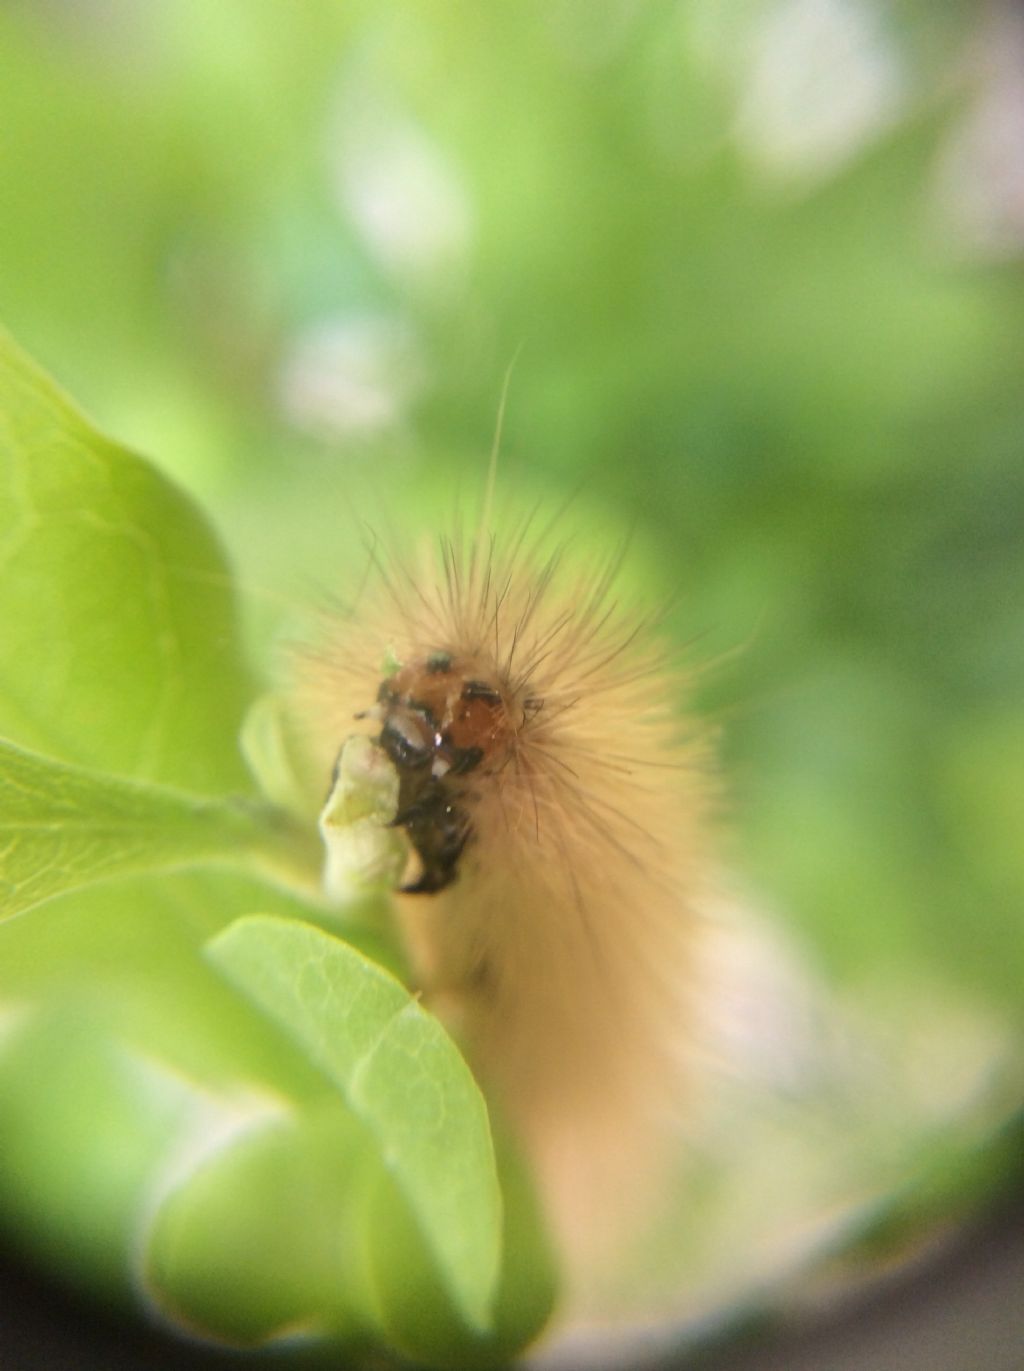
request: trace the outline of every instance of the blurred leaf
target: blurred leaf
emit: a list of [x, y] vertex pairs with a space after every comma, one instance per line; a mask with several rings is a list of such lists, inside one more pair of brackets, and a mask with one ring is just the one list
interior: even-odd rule
[[556, 1263], [545, 1232], [531, 1178], [522, 1162], [502, 1148], [498, 1155], [501, 1191], [505, 1201], [504, 1257], [491, 1328], [486, 1336], [468, 1334], [459, 1308], [441, 1277], [424, 1237], [398, 1187], [395, 1176], [382, 1169], [366, 1177], [359, 1189], [365, 1266], [363, 1277], [377, 1324], [386, 1340], [411, 1359], [451, 1371], [463, 1367], [475, 1370], [505, 1363], [543, 1328], [552, 1312], [557, 1287]]
[[89, 771], [32, 753], [0, 739], [0, 919], [15, 915], [57, 894], [113, 876], [154, 868], [167, 868], [226, 858], [257, 857], [274, 835], [269, 812], [229, 801], [213, 801], [164, 788]]
[[354, 1292], [345, 1267], [347, 1194], [359, 1173], [352, 1154], [365, 1149], [365, 1135], [336, 1107], [329, 1113], [299, 1114], [272, 1100], [242, 1101], [234, 1117], [226, 1115], [185, 1149], [163, 1182], [157, 1177], [158, 1202], [140, 1237], [140, 1269], [148, 1294], [166, 1312], [189, 1327], [237, 1345], [254, 1345], [282, 1336], [352, 1333], [361, 1321], [349, 1311]]
[[468, 1068], [438, 1023], [389, 975], [352, 948], [309, 925], [260, 915], [238, 920], [209, 944], [208, 955], [225, 974], [300, 1043], [339, 1089], [349, 1107], [375, 1135], [385, 1161], [422, 1228], [448, 1288], [467, 1323], [482, 1330], [489, 1327], [501, 1252], [502, 1209], [485, 1106]]
[[[236, 874], [211, 870], [132, 877], [56, 897], [33, 917], [7, 921], [0, 929], [0, 1213], [10, 1221], [26, 1251], [58, 1264], [62, 1276], [109, 1299], [129, 1300], [131, 1264], [139, 1258], [140, 1223], [152, 1213], [174, 1177], [261, 1105], [286, 1116], [329, 1096], [323, 1077], [274, 1025], [196, 954], [196, 935], [257, 904], [291, 914], [311, 913], [271, 888]], [[230, 1321], [231, 1271], [218, 1271], [213, 1251], [193, 1253], [178, 1266], [178, 1306], [210, 1307], [225, 1290], [221, 1321]], [[350, 1183], [343, 1153], [335, 1146], [314, 1179], [323, 1198], [334, 1183]], [[255, 1213], [234, 1215], [235, 1231], [258, 1222], [272, 1196], [249, 1194]]]
[[[198, 954], [198, 945], [256, 906], [286, 917], [315, 919], [317, 910], [244, 870], [224, 870], [212, 867], [132, 875], [59, 895], [26, 917], [0, 923], [0, 1005], [82, 1003], [108, 1034], [147, 1056], [168, 1062], [179, 1075], [216, 1091], [241, 1078], [260, 1080], [279, 1093], [304, 1098], [324, 1091], [322, 1077], [287, 1039]], [[20, 1108], [9, 1095], [4, 1105]]]
[[100, 1289], [105, 1296], [125, 1298], [123, 1279], [134, 1234], [141, 1188], [179, 1125], [189, 1103], [189, 1083], [177, 1073], [155, 1070], [113, 1038], [89, 1005], [72, 995], [22, 1013], [0, 1038], [0, 1204], [5, 1224], [16, 1230], [27, 1249], [60, 1263], [63, 1277]]
[[98, 435], [40, 370], [4, 334], [0, 337], [0, 728], [16, 742], [68, 760], [198, 790], [250, 787], [236, 743], [249, 686], [241, 655], [227, 569], [204, 519], [178, 491], [144, 463]]
[[547, 1322], [553, 1303], [554, 1271], [528, 1178], [513, 1159], [502, 1155], [500, 1174], [509, 1219], [491, 1332], [470, 1329], [396, 1180], [377, 1159], [371, 1138], [335, 1098], [298, 1111], [275, 1107], [274, 1100], [243, 1101], [235, 1119], [178, 1155], [143, 1236], [142, 1273], [151, 1298], [186, 1325], [240, 1345], [297, 1337], [351, 1341], [369, 1334], [417, 1362], [444, 1368], [503, 1364]]

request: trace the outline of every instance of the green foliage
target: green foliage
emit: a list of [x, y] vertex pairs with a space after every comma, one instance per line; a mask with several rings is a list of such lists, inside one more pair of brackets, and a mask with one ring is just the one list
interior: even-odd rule
[[196, 790], [249, 788], [236, 744], [242, 711], [249, 694], [225, 563], [206, 523], [177, 489], [138, 459], [97, 436], [54, 386], [5, 336], [0, 336], [0, 521], [3, 574], [0, 584], [0, 614], [5, 625], [0, 647], [0, 729], [12, 739], [56, 757]]
[[376, 1137], [386, 1164], [410, 1204], [467, 1319], [476, 1328], [487, 1330], [500, 1263], [501, 1209], [485, 1108], [467, 1067], [435, 1019], [418, 1006], [393, 978], [355, 951], [317, 929], [292, 921], [253, 916], [234, 924], [209, 945], [208, 956], [238, 987], [287, 1031], [337, 1086], [351, 1111]]
[[0, 961], [0, 1208], [34, 1249], [62, 1259], [72, 1278], [122, 1291], [136, 1262], [152, 1299], [173, 1317], [218, 1339], [257, 1344], [301, 1323], [318, 1339], [390, 1343], [391, 1255], [368, 1195], [379, 1192], [378, 1171], [393, 1176], [392, 1223], [415, 1252], [424, 1298], [438, 1300], [446, 1333], [402, 1325], [401, 1348], [433, 1361], [513, 1349], [533, 1334], [550, 1310], [552, 1272], [534, 1262], [532, 1296], [511, 1307], [503, 1290], [541, 1240], [520, 1218], [504, 1237], [501, 1197], [486, 1108], [468, 1069], [439, 1024], [369, 957], [307, 921], [328, 918], [317, 896], [321, 847], [297, 820], [255, 797], [237, 746], [250, 688], [237, 633], [229, 572], [200, 514], [163, 476], [96, 434], [41, 373], [4, 338], [0, 355], [0, 479], [6, 627], [0, 663], [0, 844], [0, 914], [23, 914], [3, 927]]
[[174, 791], [64, 764], [27, 751], [0, 739], [0, 848], [3, 864], [0, 885], [0, 919], [17, 914], [61, 893], [111, 877], [140, 871], [166, 869], [208, 861], [257, 862], [272, 845], [273, 819], [238, 803], [205, 800]]
[[360, 1334], [359, 1293], [352, 1271], [341, 1259], [345, 1231], [353, 1225], [351, 1188], [369, 1168], [355, 1165], [362, 1141], [339, 1113], [298, 1116], [272, 1101], [241, 1115], [219, 1145], [198, 1151], [178, 1169], [144, 1233], [140, 1272], [148, 1296], [161, 1311], [189, 1327], [244, 1347], [300, 1332], [315, 1338], [329, 1334], [350, 1339]]

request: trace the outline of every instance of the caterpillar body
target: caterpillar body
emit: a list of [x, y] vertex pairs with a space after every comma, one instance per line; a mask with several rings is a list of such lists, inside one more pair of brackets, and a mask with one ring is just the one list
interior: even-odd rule
[[680, 723], [678, 704], [687, 682], [670, 664], [650, 622], [619, 607], [614, 597], [616, 561], [570, 569], [570, 549], [534, 533], [529, 519], [501, 538], [484, 525], [472, 536], [454, 535], [410, 558], [378, 553], [357, 605], [331, 622], [301, 672], [304, 711], [325, 778], [343, 739], [362, 731], [386, 753], [400, 781], [395, 825], [408, 842], [409, 862], [397, 889], [398, 923], [417, 979], [430, 1003], [457, 1033], [482, 1084], [530, 1154], [562, 1250], [578, 1263], [592, 1259], [651, 1190], [686, 1089], [685, 1040], [707, 866], [708, 748], [701, 730]]

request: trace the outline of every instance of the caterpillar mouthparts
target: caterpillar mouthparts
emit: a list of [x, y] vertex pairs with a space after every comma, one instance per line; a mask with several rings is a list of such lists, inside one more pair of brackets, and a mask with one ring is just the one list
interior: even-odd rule
[[423, 866], [419, 877], [401, 887], [404, 893], [437, 893], [456, 879], [459, 860], [472, 831], [472, 822], [463, 798], [470, 774], [478, 768], [505, 762], [518, 730], [507, 700], [498, 686], [476, 677], [470, 664], [443, 652], [434, 652], [421, 661], [402, 668], [380, 684], [377, 698], [382, 725], [378, 743], [394, 764], [400, 781], [399, 806], [393, 824], [404, 829]]

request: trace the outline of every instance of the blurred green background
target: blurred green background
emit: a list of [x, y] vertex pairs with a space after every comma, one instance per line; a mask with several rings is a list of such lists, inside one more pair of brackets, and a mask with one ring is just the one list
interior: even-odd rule
[[730, 805], [726, 857], [752, 904], [769, 910], [878, 1051], [868, 1075], [880, 1092], [853, 1170], [888, 1184], [899, 1111], [915, 1140], [960, 1120], [964, 1146], [979, 1144], [1012, 1111], [1019, 1086], [1024, 937], [1024, 28], [1014, 5], [884, 0], [543, 0], [491, 4], [240, 0], [10, 0], [0, 13], [0, 318], [110, 433], [156, 460], [206, 505], [250, 588], [254, 653], [313, 584], [337, 588], [351, 556], [351, 506], [409, 509], [426, 523], [481, 479], [505, 371], [516, 356], [502, 446], [502, 476], [512, 491], [566, 498], [603, 527], [631, 526], [641, 575], [654, 595], [674, 598], [669, 628], [709, 670], [700, 703], [720, 725]]

